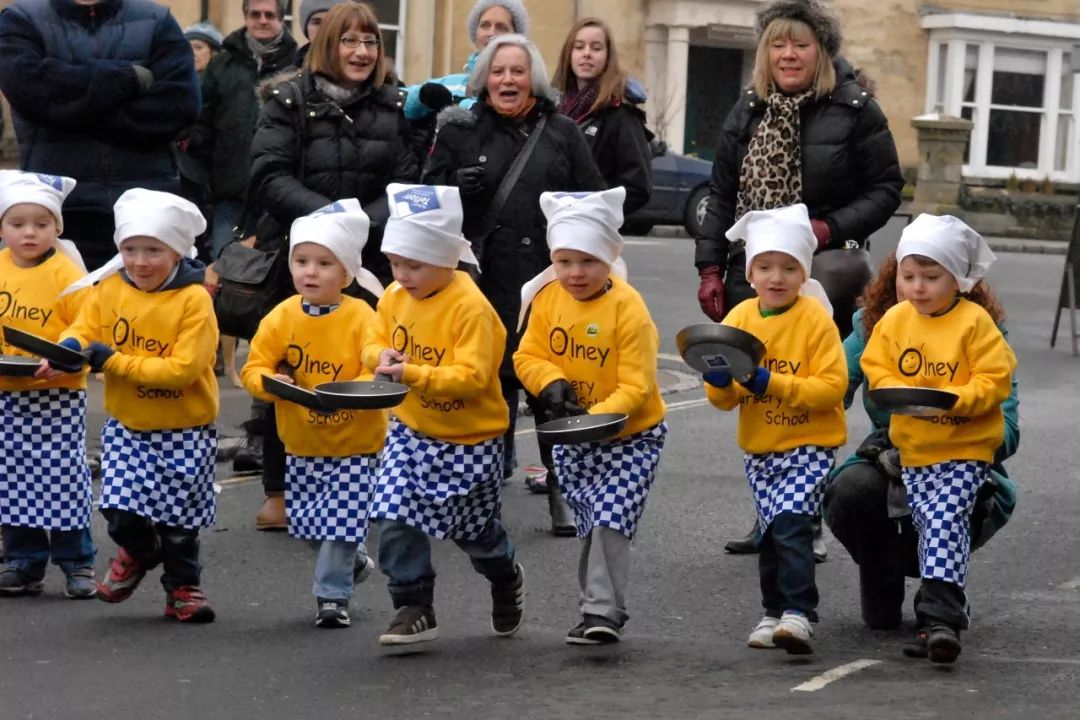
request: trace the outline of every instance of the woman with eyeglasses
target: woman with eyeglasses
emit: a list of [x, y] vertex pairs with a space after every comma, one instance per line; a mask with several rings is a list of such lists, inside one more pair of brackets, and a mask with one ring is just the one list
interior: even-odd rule
[[[369, 238], [363, 253], [363, 266], [374, 272], [385, 285], [392, 281], [389, 266], [380, 249], [384, 225], [389, 213], [384, 189], [391, 182], [415, 182], [419, 176], [417, 161], [409, 147], [402, 107], [404, 99], [397, 87], [385, 83], [386, 60], [378, 20], [367, 5], [343, 1], [325, 14], [301, 73], [269, 88], [252, 145], [250, 192], [263, 212], [255, 227], [256, 247], [267, 250], [288, 249], [287, 233], [293, 221], [342, 198], [357, 198], [371, 221]], [[277, 435], [272, 408], [263, 422], [263, 477], [267, 500], [260, 516], [284, 518], [284, 449]], [[282, 273], [281, 298], [294, 293], [288, 272]]]

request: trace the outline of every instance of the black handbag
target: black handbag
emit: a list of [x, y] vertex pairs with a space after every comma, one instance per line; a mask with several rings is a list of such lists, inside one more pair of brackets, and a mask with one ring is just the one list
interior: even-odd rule
[[285, 297], [282, 288], [285, 284], [287, 249], [265, 251], [248, 247], [237, 241], [225, 246], [213, 266], [221, 281], [213, 303], [221, 333], [249, 340], [253, 337], [261, 319]]
[[813, 258], [811, 277], [820, 282], [830, 300], [843, 299], [853, 299], [859, 296], [867, 283], [874, 277], [874, 266], [869, 252], [853, 241], [848, 241], [843, 248], [825, 250], [816, 254]]

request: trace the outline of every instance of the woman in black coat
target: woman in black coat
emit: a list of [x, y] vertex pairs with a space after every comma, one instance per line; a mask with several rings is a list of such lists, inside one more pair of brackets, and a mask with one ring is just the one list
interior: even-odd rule
[[[380, 251], [382, 231], [389, 213], [384, 189], [390, 182], [415, 182], [419, 174], [415, 156], [410, 150], [402, 108], [403, 94], [394, 86], [384, 84], [386, 62], [377, 19], [365, 4], [341, 3], [327, 12], [306, 60], [306, 68], [275, 87], [264, 104], [252, 147], [250, 190], [263, 213], [255, 229], [257, 248], [287, 249], [287, 234], [293, 221], [341, 198], [357, 198], [372, 221], [368, 241], [363, 253], [363, 264], [386, 284], [391, 280], [389, 265]], [[284, 502], [285, 452], [277, 433], [272, 405], [260, 423], [263, 437], [263, 481], [267, 499], [256, 520], [260, 530], [285, 526]], [[289, 272], [282, 277], [282, 297], [295, 293]]]
[[628, 215], [648, 203], [652, 185], [651, 157], [644, 112], [626, 100], [627, 75], [621, 69], [610, 29], [601, 19], [585, 17], [572, 27], [564, 43], [552, 84], [563, 95], [557, 110], [576, 122], [584, 135], [599, 169], [608, 187], [625, 186], [624, 215]]
[[[494, 37], [480, 55], [469, 83], [470, 92], [479, 98], [473, 108], [448, 107], [439, 114], [435, 143], [422, 179], [425, 183], [459, 186], [464, 212], [463, 232], [481, 263], [478, 285], [495, 308], [507, 329], [507, 345], [499, 378], [510, 409], [511, 426], [506, 436], [506, 476], [512, 472], [514, 457], [514, 436], [519, 384], [513, 371], [512, 356], [518, 341], [517, 325], [522, 285], [550, 264], [545, 219], [538, 202], [542, 191], [604, 190], [606, 185], [595, 164], [583, 135], [572, 120], [556, 112], [542, 57], [534, 45], [523, 36], [512, 34]], [[531, 155], [501, 208], [494, 207], [496, 195], [513, 162], [541, 121], [545, 123]]]

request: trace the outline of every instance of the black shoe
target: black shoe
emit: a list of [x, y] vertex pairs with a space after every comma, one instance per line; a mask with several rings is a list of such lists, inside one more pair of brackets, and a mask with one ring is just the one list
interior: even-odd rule
[[524, 595], [524, 575], [523, 568], [520, 563], [515, 565], [516, 573], [514, 580], [503, 583], [491, 583], [492, 608], [491, 613], [491, 626], [494, 633], [500, 637], [508, 637], [514, 634], [521, 626], [523, 619]]
[[907, 657], [921, 659], [926, 659], [929, 655], [928, 645], [929, 633], [929, 628], [925, 627], [920, 627], [916, 633], [915, 638], [905, 643], [902, 647], [902, 653]]
[[584, 639], [599, 644], [619, 643], [620, 628], [616, 623], [605, 617], [594, 615], [585, 615], [583, 635]]
[[934, 624], [930, 629], [928, 640], [928, 653], [931, 663], [948, 664], [954, 663], [962, 651], [958, 631], [947, 625], [941, 624]]
[[0, 574], [0, 595], [12, 596], [31, 595], [40, 595], [43, 591], [44, 585], [42, 580], [35, 580], [17, 568], [8, 566]]
[[602, 642], [598, 639], [585, 637], [585, 631], [588, 626], [587, 621], [583, 619], [567, 633], [566, 639], [566, 643], [572, 645], [597, 645]]
[[262, 453], [262, 438], [245, 438], [245, 445], [239, 448], [233, 458], [233, 471], [239, 473], [257, 473], [262, 472], [263, 468]]
[[548, 490], [548, 501], [552, 532], [557, 537], [576, 537], [577, 531], [573, 511], [566, 502], [559, 487], [557, 478], [554, 473], [549, 472], [546, 481], [546, 486]]
[[406, 645], [437, 640], [439, 633], [432, 606], [406, 606], [399, 609], [394, 619], [387, 630], [378, 639], [380, 645]]
[[319, 628], [344, 628], [350, 626], [351, 622], [348, 612], [348, 601], [317, 598], [318, 609], [315, 626]]
[[903, 575], [896, 577], [887, 571], [883, 571], [869, 562], [859, 566], [860, 597], [862, 618], [867, 627], [877, 630], [891, 630], [899, 626], [902, 619], [902, 608], [905, 588]]
[[724, 546], [725, 551], [731, 554], [758, 554], [757, 540], [759, 535], [759, 521], [755, 519], [753, 526], [747, 535], [740, 539], [732, 540], [726, 543]]

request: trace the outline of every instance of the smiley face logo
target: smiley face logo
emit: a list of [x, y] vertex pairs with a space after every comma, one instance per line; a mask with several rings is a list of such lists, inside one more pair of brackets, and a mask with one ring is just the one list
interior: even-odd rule
[[591, 338], [595, 338], [599, 335], [600, 331], [598, 324], [594, 323], [590, 323], [586, 328], [586, 335]]
[[409, 345], [409, 332], [405, 327], [399, 324], [395, 328], [392, 334], [391, 341], [391, 345], [394, 350], [400, 353], [404, 353]]
[[549, 335], [549, 347], [552, 353], [558, 356], [564, 355], [567, 349], [569, 342], [568, 331], [556, 325], [551, 331]]
[[126, 342], [130, 334], [130, 322], [122, 316], [117, 318], [112, 327], [112, 336], [114, 347], [120, 347]]
[[897, 364], [898, 369], [901, 374], [906, 377], [912, 377], [919, 374], [923, 366], [924, 360], [920, 349], [908, 347], [900, 354]]
[[18, 289], [13, 293], [6, 289], [6, 283], [4, 287], [0, 292], [0, 317], [4, 317], [10, 309], [14, 301], [14, 294], [18, 294]]
[[293, 370], [298, 369], [303, 363], [305, 353], [303, 348], [293, 343], [287, 346], [284, 362], [286, 366]]

